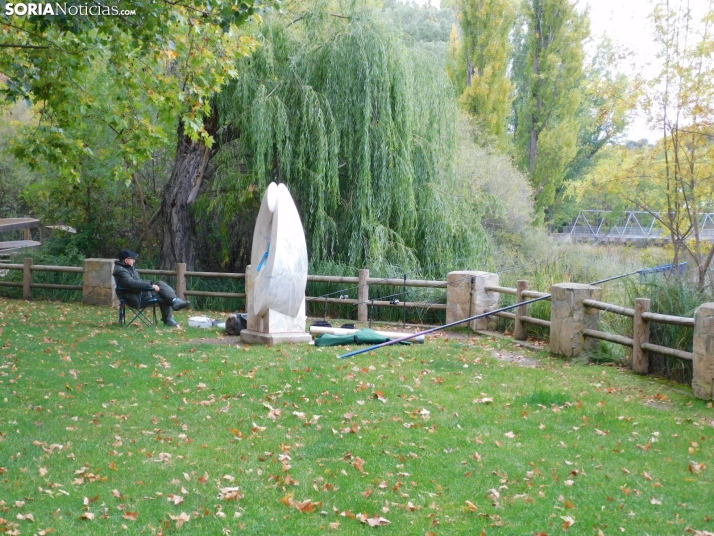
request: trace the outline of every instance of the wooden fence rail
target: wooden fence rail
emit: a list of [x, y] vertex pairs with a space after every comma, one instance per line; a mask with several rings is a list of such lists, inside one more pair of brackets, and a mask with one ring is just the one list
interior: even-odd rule
[[[354, 285], [358, 291], [358, 299], [345, 299], [321, 296], [306, 296], [307, 302], [358, 306], [358, 321], [368, 321], [368, 307], [401, 308], [428, 310], [446, 310], [446, 304], [417, 301], [410, 302], [403, 299], [397, 303], [390, 301], [369, 299], [369, 286], [398, 286], [404, 288], [425, 288], [446, 289], [447, 281], [386, 278], [372, 278], [368, 276], [369, 270], [361, 270], [361, 277], [340, 276], [308, 275], [308, 282], [321, 283]], [[234, 273], [187, 271], [184, 263], [179, 263], [176, 270], [143, 269], [137, 271], [143, 276], [154, 276], [175, 277], [177, 295], [183, 299], [189, 296], [237, 299], [245, 299], [246, 293], [201, 291], [187, 289], [186, 278], [205, 278], [245, 280], [245, 273]], [[32, 289], [50, 289], [76, 291], [83, 291], [83, 285], [54, 284], [33, 282], [32, 273], [36, 271], [62, 273], [84, 273], [84, 267], [34, 265], [31, 258], [26, 258], [23, 264], [0, 263], [0, 270], [14, 270], [23, 272], [23, 282], [0, 281], [0, 286], [13, 287], [23, 287], [23, 299], [32, 299]]]
[[[694, 353], [649, 343], [650, 322], [694, 328], [694, 318], [654, 313], [650, 312], [650, 299], [638, 298], [634, 309], [587, 298], [582, 303], [584, 307], [633, 318], [633, 333], [631, 337], [590, 329], [583, 329], [582, 336], [630, 347], [633, 351], [632, 367], [635, 372], [645, 374], [649, 371], [649, 353], [656, 353], [689, 361], [694, 359]], [[530, 317], [527, 313], [528, 305], [515, 308], [515, 313], [502, 312], [495, 315], [515, 322], [514, 339], [526, 340], [525, 323], [551, 328], [551, 321]], [[528, 290], [528, 281], [519, 281], [517, 288], [486, 286], [484, 291], [516, 296], [516, 303], [521, 303], [529, 299], [550, 296], [546, 293]]]

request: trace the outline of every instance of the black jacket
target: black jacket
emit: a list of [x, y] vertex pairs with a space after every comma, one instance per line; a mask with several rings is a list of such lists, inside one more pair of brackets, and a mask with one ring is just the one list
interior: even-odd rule
[[117, 286], [127, 290], [117, 290], [117, 296], [126, 300], [128, 304], [134, 307], [138, 307], [141, 300], [145, 300], [152, 297], [153, 286], [151, 281], [142, 280], [134, 266], [129, 266], [121, 261], [117, 260], [113, 271], [113, 275]]

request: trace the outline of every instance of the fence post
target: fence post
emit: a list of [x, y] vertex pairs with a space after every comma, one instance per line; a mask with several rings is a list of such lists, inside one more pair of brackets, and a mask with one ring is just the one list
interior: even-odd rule
[[32, 280], [32, 273], [31, 268], [33, 264], [33, 258], [24, 258], [23, 277], [23, 299], [28, 300], [32, 300], [32, 292], [31, 288]]
[[570, 283], [562, 283], [551, 286], [551, 313], [550, 346], [551, 353], [568, 357], [577, 357], [584, 351], [593, 350], [598, 344], [598, 340], [583, 337], [584, 329], [598, 329], [599, 319], [599, 310], [587, 308], [582, 304], [585, 299], [601, 300], [601, 288], [584, 284]]
[[112, 275], [115, 264], [113, 259], [88, 258], [84, 260], [83, 281], [83, 303], [88, 305], [109, 306], [119, 306], [119, 301], [115, 294], [116, 285]]
[[[477, 271], [455, 271], [447, 273], [447, 299], [446, 322], [450, 323], [497, 309], [499, 305], [500, 293], [487, 291], [486, 287], [499, 285], [499, 274]], [[495, 326], [496, 319], [492, 317], [485, 317], [470, 322], [469, 326], [474, 330], [485, 330]], [[472, 277], [474, 281], [473, 292], [472, 291]]]
[[368, 322], [368, 311], [369, 291], [368, 281], [369, 275], [369, 269], [359, 269], [358, 308], [358, 316], [357, 320], [360, 322]]
[[[521, 317], [528, 315], [528, 305], [523, 305], [516, 308], [515, 313], [514, 338], [516, 340], [527, 340], [527, 324], [521, 321]], [[516, 302], [519, 303], [525, 301], [522, 295], [523, 291], [530, 289], [528, 280], [518, 280], [516, 290]]]
[[185, 298], [186, 284], [186, 278], [185, 274], [186, 270], [186, 263], [177, 263], [176, 295], [182, 300], [186, 299]]
[[695, 397], [707, 400], [714, 400], [714, 303], [703, 303], [695, 312], [694, 318], [695, 322], [693, 338], [693, 372], [692, 386]]
[[635, 310], [633, 326], [633, 348], [632, 371], [638, 374], [647, 374], [649, 366], [649, 353], [640, 346], [644, 343], [648, 343], [650, 332], [649, 321], [642, 317], [642, 313], [650, 311], [651, 300], [646, 298], [637, 298], [635, 301]]

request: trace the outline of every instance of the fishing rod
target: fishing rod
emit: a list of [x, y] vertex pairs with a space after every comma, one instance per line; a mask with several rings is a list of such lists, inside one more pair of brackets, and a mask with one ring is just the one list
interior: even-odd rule
[[[347, 358], [364, 353], [410, 340], [417, 337], [426, 335], [478, 319], [486, 317], [513, 309], [517, 307], [528, 305], [542, 300], [550, 298], [553, 294], [547, 294], [543, 296], [522, 302], [517, 303], [491, 311], [476, 315], [440, 326], [395, 339], [365, 348], [353, 351], [338, 357], [342, 359]], [[598, 284], [645, 272], [652, 271], [659, 267], [653, 268], [646, 268], [620, 275], [604, 279], [589, 284], [591, 285]]]

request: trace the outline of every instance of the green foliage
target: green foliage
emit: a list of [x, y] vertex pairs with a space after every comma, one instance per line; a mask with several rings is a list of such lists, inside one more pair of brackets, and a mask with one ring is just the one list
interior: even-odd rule
[[[657, 313], [688, 317], [693, 317], [696, 309], [703, 303], [712, 301], [714, 297], [711, 291], [702, 291], [695, 285], [673, 275], [658, 274], [652, 280], [644, 282], [631, 281], [625, 288], [628, 301], [634, 305], [635, 298], [647, 298], [651, 299], [650, 310]], [[650, 343], [691, 352], [693, 337], [692, 329], [684, 327], [652, 322], [650, 326]], [[693, 363], [661, 355], [650, 353], [650, 369], [652, 374], [656, 374], [680, 383], [691, 384]]]
[[467, 186], [466, 196], [475, 201], [471, 204], [497, 247], [524, 246], [529, 239], [528, 230], [534, 223], [533, 192], [527, 176], [515, 167], [510, 158], [494, 149], [482, 145], [477, 141], [483, 138], [481, 129], [470, 126], [468, 121], [463, 119], [459, 121], [456, 160], [456, 174]]
[[408, 48], [389, 28], [366, 12], [355, 11], [346, 19], [316, 20], [311, 12], [301, 19], [304, 24], [286, 25], [277, 17], [268, 17], [261, 30], [261, 49], [237, 68], [246, 74], [223, 91], [219, 103], [222, 117], [242, 133], [240, 139], [220, 152], [212, 200], [203, 204], [204, 210], [219, 210], [224, 222], [234, 221], [237, 211], [252, 210], [270, 180], [287, 183], [301, 214], [308, 241], [309, 256], [316, 264], [325, 261], [382, 271], [395, 264], [402, 272], [422, 267], [427, 271], [442, 272], [461, 258], [472, 264], [483, 257], [485, 238], [478, 221], [457, 208], [463, 201], [454, 194], [461, 188], [453, 171], [456, 108], [450, 84], [428, 53]]
[[515, 7], [512, 0], [461, 0], [459, 4], [459, 14], [458, 21], [461, 31], [453, 50], [455, 61], [465, 66], [465, 80], [460, 77], [456, 81], [457, 87], [462, 90], [461, 99], [462, 108], [477, 122], [483, 134], [494, 140], [501, 147], [506, 147], [507, 121], [513, 97], [513, 86], [508, 74], [511, 45], [509, 38], [515, 19]]
[[429, 49], [440, 61], [445, 61], [448, 50], [450, 36], [455, 18], [455, 11], [442, 5], [440, 10], [429, 5], [420, 5], [413, 3], [406, 3], [396, 0], [387, 0], [382, 11], [383, 16], [401, 32], [410, 38], [422, 48]]
[[589, 34], [588, 16], [579, 14], [571, 0], [528, 0], [524, 3], [520, 27], [524, 29], [517, 33], [514, 73], [517, 87], [517, 96], [514, 103], [515, 123], [516, 163], [530, 174], [536, 198], [536, 211], [541, 217], [554, 201], [557, 189], [564, 179], [568, 166], [577, 154], [580, 125], [577, 115], [583, 100], [583, 41]]
[[[30, 120], [31, 112], [29, 106], [24, 102], [18, 102], [12, 105], [0, 106], [0, 217], [7, 218], [24, 216], [30, 213], [29, 207], [24, 201], [21, 194], [27, 185], [33, 180], [34, 176], [21, 162], [8, 153], [9, 141], [16, 133], [19, 128]], [[4, 236], [3, 240], [10, 240]]]
[[[51, 15], [23, 16], [4, 10], [0, 14], [0, 44], [5, 52], [0, 57], [0, 70], [5, 78], [1, 93], [9, 101], [26, 100], [40, 105], [42, 112], [32, 134], [22, 138], [14, 147], [13, 153], [34, 168], [51, 169], [68, 182], [80, 179], [79, 162], [97, 156], [91, 149], [93, 133], [90, 124], [96, 120], [114, 132], [116, 162], [111, 169], [112, 178], [127, 180], [142, 162], [148, 160], [157, 149], [164, 146], [179, 118], [192, 137], [211, 143], [203, 127], [203, 117], [210, 112], [210, 99], [228, 80], [237, 76], [233, 61], [251, 50], [253, 43], [236, 30], [264, 3], [223, 0], [207, 3], [197, 0], [170, 3], [139, 0], [131, 2], [132, 14], [99, 16], [95, 14], [65, 15], [59, 12], [59, 4], [49, 4], [58, 12]], [[111, 11], [117, 7], [91, 6]], [[94, 83], [98, 76], [103, 84]]]
[[655, 39], [658, 44], [662, 61], [661, 71], [650, 82], [645, 101], [651, 124], [662, 128], [662, 137], [653, 145], [642, 142], [607, 148], [602, 158], [579, 185], [573, 185], [571, 191], [583, 206], [621, 210], [636, 208], [648, 212], [657, 219], [657, 225], [672, 242], [672, 262], [676, 264], [685, 258], [697, 266], [699, 287], [707, 285], [707, 275], [714, 251], [703, 238], [700, 227], [703, 213], [714, 211], [712, 202], [714, 190], [714, 146], [711, 142], [710, 132], [714, 114], [714, 51], [711, 46], [712, 11], [701, 21], [696, 21], [685, 3], [658, 4], [652, 14], [655, 25]]
[[572, 222], [581, 208], [590, 204], [576, 204], [568, 193], [569, 184], [581, 182], [586, 174], [596, 167], [611, 145], [622, 141], [622, 137], [632, 113], [636, 108], [638, 99], [641, 95], [643, 82], [638, 76], [624, 75], [622, 64], [628, 57], [628, 50], [616, 47], [609, 39], [603, 37], [598, 41], [595, 53], [584, 66], [585, 80], [583, 98], [577, 117], [580, 126], [577, 153], [568, 166], [563, 183], [557, 190], [555, 204], [547, 210], [550, 222]]
[[[147, 255], [151, 256], [151, 237], [147, 241], [144, 227], [146, 207], [142, 203], [148, 203], [150, 210], [158, 205], [158, 185], [150, 183], [152, 168], [159, 167], [161, 160], [160, 155], [148, 165], [135, 172], [133, 181], [129, 187], [123, 183], [114, 181], [110, 171], [120, 157], [113, 152], [115, 146], [112, 132], [100, 123], [90, 122], [88, 126], [94, 126], [94, 135], [88, 146], [98, 158], [86, 157], [75, 163], [77, 179], [68, 184], [57, 170], [48, 170], [26, 187], [22, 197], [31, 210], [45, 225], [60, 223], [76, 228], [77, 234], [65, 234], [57, 240], [69, 249], [75, 248], [83, 255], [90, 257], [112, 257], [122, 248], [139, 249], [143, 241]], [[74, 132], [71, 128], [66, 131], [71, 136]], [[57, 244], [50, 244], [51, 249]]]

